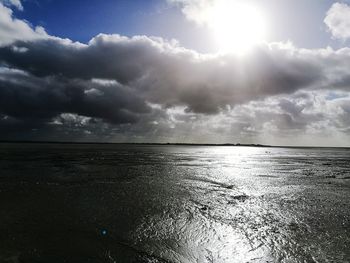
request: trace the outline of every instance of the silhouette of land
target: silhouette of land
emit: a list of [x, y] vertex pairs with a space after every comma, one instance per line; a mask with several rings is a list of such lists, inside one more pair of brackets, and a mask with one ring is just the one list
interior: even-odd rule
[[109, 144], [130, 145], [166, 145], [187, 146], [236, 146], [257, 147], [275, 147], [270, 145], [257, 144], [253, 144], [233, 143], [217, 143], [219, 144], [213, 143], [169, 143], [171, 142], [163, 143], [156, 143], [152, 142], [148, 143], [136, 142], [86, 142], [64, 141], [23, 141], [19, 140], [19, 141], [4, 140], [0, 141], [0, 143], [31, 143], [48, 144], [46, 143], [53, 144]]

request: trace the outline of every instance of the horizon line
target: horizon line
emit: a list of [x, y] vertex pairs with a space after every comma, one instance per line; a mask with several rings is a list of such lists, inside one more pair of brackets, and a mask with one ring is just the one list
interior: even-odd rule
[[196, 143], [174, 142], [108, 142], [86, 141], [61, 141], [39, 140], [0, 140], [0, 143], [19, 143], [28, 144], [32, 143], [43, 144], [105, 144], [128, 145], [144, 145], [173, 146], [177, 146], [175, 145], [182, 146], [212, 146], [241, 147], [245, 147], [278, 148], [350, 148], [350, 146], [302, 146], [298, 145], [294, 146], [288, 145], [272, 145], [268, 144], [248, 143]]

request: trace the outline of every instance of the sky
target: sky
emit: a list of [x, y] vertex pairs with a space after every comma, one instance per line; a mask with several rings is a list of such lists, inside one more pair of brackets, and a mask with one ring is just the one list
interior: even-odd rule
[[75, 1], [53, 0], [0, 0], [0, 140], [21, 140], [113, 142], [242, 143], [312, 146], [350, 146], [350, 1], [314, 0], [103, 0]]

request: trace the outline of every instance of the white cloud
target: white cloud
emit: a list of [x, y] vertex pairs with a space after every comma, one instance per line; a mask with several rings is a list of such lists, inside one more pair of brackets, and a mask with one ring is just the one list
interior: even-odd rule
[[20, 10], [23, 10], [23, 8], [22, 4], [20, 0], [10, 0], [10, 3], [16, 7]]
[[239, 0], [169, 0], [171, 4], [179, 6], [187, 19], [193, 21], [199, 25], [206, 26], [212, 36], [218, 50], [222, 52], [232, 52], [244, 54], [254, 46], [259, 43], [263, 42], [266, 38], [267, 34], [267, 20], [264, 14], [260, 8], [249, 1]]
[[34, 28], [24, 20], [17, 19], [13, 17], [13, 11], [9, 8], [5, 6], [0, 2], [0, 46], [8, 45], [18, 40], [25, 41], [43, 38], [48, 37], [43, 27], [39, 27]]
[[216, 3], [220, 1], [228, 1], [226, 0], [169, 0], [167, 1], [171, 4], [178, 5], [181, 7], [182, 11], [186, 17], [188, 19], [197, 23], [201, 25], [206, 24], [209, 22], [208, 20], [210, 16], [211, 11]]
[[328, 27], [330, 31], [334, 38], [342, 39], [345, 40], [349, 38], [350, 38], [350, 6], [344, 3], [334, 3], [330, 9], [328, 11], [326, 16], [324, 20], [325, 23]]
[[[70, 131], [77, 135], [82, 131], [110, 135], [115, 131], [128, 137], [133, 136], [151, 141], [161, 138], [165, 141], [230, 142], [267, 142], [283, 144], [282, 137], [297, 140], [297, 136], [304, 135], [314, 143], [324, 143], [319, 138], [326, 136], [331, 139], [330, 133], [341, 133], [348, 138], [350, 133], [350, 72], [350, 48], [335, 50], [330, 48], [316, 50], [295, 48], [290, 44], [261, 44], [244, 58], [229, 54], [201, 54], [160, 38], [150, 38], [146, 36], [125, 37], [118, 35], [97, 35], [88, 44], [75, 43], [69, 40], [47, 35], [44, 29], [35, 29], [25, 21], [14, 18], [11, 10], [0, 3], [0, 63], [7, 66], [0, 66], [0, 136], [6, 132], [12, 136], [13, 131], [21, 132], [21, 136], [29, 129], [52, 129], [63, 133]], [[194, 3], [199, 6], [211, 1], [170, 0], [181, 4]], [[51, 123], [50, 127], [44, 126]]]
[[0, 0], [0, 3], [2, 3], [9, 6], [15, 6], [17, 9], [22, 11], [23, 10], [23, 6], [21, 2], [21, 0]]

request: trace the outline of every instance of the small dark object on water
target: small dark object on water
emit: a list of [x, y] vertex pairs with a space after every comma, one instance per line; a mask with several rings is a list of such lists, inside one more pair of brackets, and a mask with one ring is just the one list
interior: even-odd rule
[[200, 208], [202, 211], [207, 211], [208, 210], [208, 206], [205, 205]]
[[239, 201], [243, 202], [247, 200], [249, 197], [248, 195], [243, 194], [241, 195], [237, 195], [232, 197], [233, 199]]

